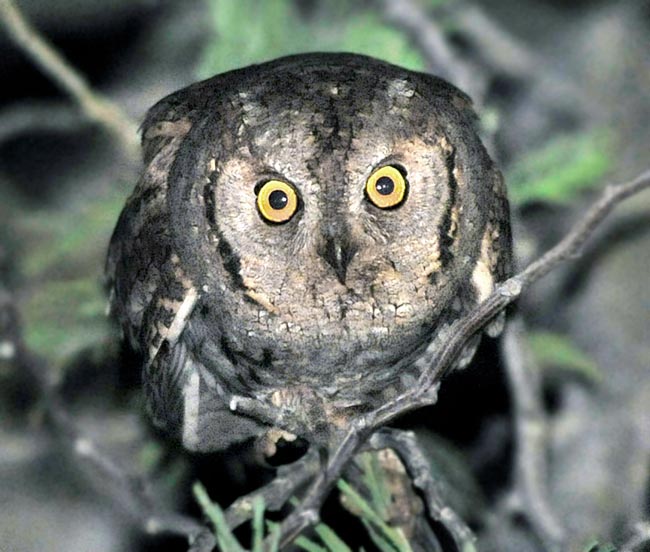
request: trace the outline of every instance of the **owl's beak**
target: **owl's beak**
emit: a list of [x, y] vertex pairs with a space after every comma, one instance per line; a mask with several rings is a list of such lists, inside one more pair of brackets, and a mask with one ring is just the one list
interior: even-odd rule
[[349, 264], [356, 252], [357, 248], [352, 245], [347, 239], [343, 239], [331, 237], [326, 240], [325, 245], [321, 252], [322, 257], [334, 270], [341, 284], [345, 284], [346, 275]]

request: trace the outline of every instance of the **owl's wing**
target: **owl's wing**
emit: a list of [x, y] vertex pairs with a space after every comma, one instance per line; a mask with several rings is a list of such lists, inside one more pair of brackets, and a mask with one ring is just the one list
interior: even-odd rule
[[141, 352], [144, 358], [144, 387], [148, 410], [155, 424], [181, 438], [186, 448], [197, 450], [218, 450], [258, 433], [260, 426], [252, 421], [234, 415], [213, 388], [209, 388], [201, 374], [202, 367], [193, 356], [185, 330], [200, 299], [200, 285], [182, 264], [174, 249], [169, 208], [168, 195], [173, 184], [168, 178], [173, 164], [187, 134], [191, 130], [194, 116], [205, 96], [201, 92], [206, 83], [199, 83], [183, 94], [172, 94], [151, 109], [143, 125], [144, 172], [121, 214], [109, 246], [106, 268], [111, 314], [116, 317], [133, 348]]
[[144, 376], [148, 402], [155, 424], [165, 427], [176, 424], [183, 409], [183, 385], [191, 371], [183, 350], [179, 350], [177, 343], [198, 300], [197, 288], [189, 275], [185, 273], [174, 250], [170, 233], [167, 195], [169, 173], [177, 152], [191, 126], [187, 112], [172, 106], [148, 116], [143, 126], [143, 148], [145, 152], [145, 170], [122, 212], [110, 242], [106, 267], [106, 274], [110, 297], [110, 311], [118, 320], [133, 348], [141, 352], [144, 358]]
[[[196, 301], [197, 294], [191, 279], [184, 273], [172, 246], [167, 197], [169, 172], [178, 150], [191, 125], [187, 117], [176, 121], [151, 120], [145, 122], [143, 129], [143, 149], [149, 153], [145, 158], [146, 167], [134, 191], [127, 201], [118, 221], [110, 242], [106, 266], [106, 276], [110, 294], [110, 309], [119, 321], [132, 345], [143, 353], [148, 364], [154, 359], [164, 339], [175, 341]], [[156, 143], [153, 151], [151, 142]]]

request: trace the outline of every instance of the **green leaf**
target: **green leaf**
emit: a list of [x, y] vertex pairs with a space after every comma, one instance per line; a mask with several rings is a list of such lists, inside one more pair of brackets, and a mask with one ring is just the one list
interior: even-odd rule
[[253, 506], [253, 521], [252, 525], [253, 533], [252, 537], [253, 541], [252, 552], [263, 552], [264, 522], [265, 504], [262, 496], [259, 496], [254, 499]]
[[22, 304], [26, 339], [28, 346], [58, 366], [83, 349], [99, 344], [110, 335], [110, 324], [105, 314], [107, 298], [102, 285], [106, 250], [110, 236], [126, 196], [119, 186], [114, 186], [101, 195], [97, 195], [68, 209], [33, 210], [27, 206], [17, 207], [19, 216], [14, 216], [10, 228], [22, 246], [20, 272], [24, 280], [23, 286], [24, 298]]
[[477, 552], [478, 550], [474, 544], [470, 543], [466, 543], [463, 547], [462, 552]]
[[605, 544], [601, 544], [598, 539], [593, 539], [583, 548], [582, 552], [616, 552], [616, 548], [613, 544], [609, 543]]
[[529, 335], [529, 340], [532, 352], [542, 365], [557, 367], [567, 371], [577, 373], [589, 380], [596, 382], [601, 381], [603, 376], [595, 362], [569, 340], [566, 336], [550, 332], [543, 332], [531, 332]]
[[389, 526], [373, 509], [369, 503], [353, 488], [344, 480], [340, 479], [337, 485], [339, 489], [350, 502], [353, 507], [360, 511], [362, 520], [365, 520], [371, 524], [385, 536], [388, 541], [400, 552], [412, 552], [410, 545], [402, 533], [394, 528]]
[[269, 0], [261, 2], [256, 0], [209, 0], [208, 5], [215, 33], [213, 39], [206, 48], [199, 72], [202, 77], [210, 76], [216, 72], [221, 72], [280, 56], [298, 52], [297, 48], [306, 40], [305, 26], [298, 20], [292, 4], [287, 0]]
[[382, 552], [397, 552], [398, 549], [390, 543], [388, 539], [383, 536], [368, 520], [362, 518], [362, 522], [372, 541], [378, 549]]
[[[316, 552], [351, 552], [350, 548], [336, 533], [331, 527], [323, 523], [318, 523], [314, 529], [321, 540], [326, 546], [326, 548], [321, 547], [320, 545], [303, 536], [296, 539], [295, 543], [309, 552], [313, 551]], [[294, 507], [298, 506], [300, 502], [296, 497], [292, 497], [289, 501]]]
[[57, 365], [62, 363], [78, 352], [101, 342], [109, 336], [109, 320], [105, 315], [106, 297], [97, 277], [84, 277], [76, 279], [51, 280], [42, 282], [28, 293], [23, 303], [23, 314], [25, 325], [24, 335], [28, 346], [38, 353], [45, 356]]
[[385, 24], [376, 13], [366, 12], [359, 15], [350, 17], [347, 24], [341, 27], [341, 33], [336, 43], [331, 45], [330, 49], [350, 52], [372, 56], [401, 66], [412, 70], [423, 71], [427, 67], [420, 53], [413, 49], [407, 37], [401, 32], [395, 28]]
[[294, 544], [303, 550], [307, 552], [328, 552], [328, 550], [318, 544], [307, 538], [303, 536], [299, 536], [294, 542]]
[[126, 198], [121, 186], [115, 186], [102, 195], [96, 197], [69, 210], [33, 210], [26, 208], [20, 217], [16, 217], [16, 230], [21, 236], [27, 246], [21, 268], [24, 275], [29, 278], [48, 278], [54, 273], [60, 276], [78, 277], [80, 269], [85, 275], [91, 269], [94, 275], [99, 273], [103, 264], [109, 239]]
[[270, 543], [269, 548], [269, 552], [278, 552], [279, 548], [280, 539], [281, 533], [281, 528], [279, 523], [275, 523], [267, 520], [267, 526], [269, 530], [269, 537]]
[[561, 136], [553, 139], [511, 166], [506, 175], [510, 197], [514, 204], [521, 205], [536, 201], [552, 203], [567, 204], [576, 198], [582, 191], [600, 187], [602, 178], [613, 165], [614, 153], [614, 145], [610, 135], [602, 131], [594, 131], [589, 133]]
[[144, 472], [151, 472], [158, 463], [162, 457], [163, 453], [162, 445], [159, 442], [153, 441], [147, 441], [138, 452], [137, 463]]
[[246, 552], [236, 539], [226, 522], [224, 513], [218, 504], [213, 502], [209, 497], [206, 490], [200, 482], [195, 482], [193, 486], [193, 493], [197, 501], [205, 514], [214, 526], [217, 539], [221, 552]]
[[378, 455], [374, 452], [363, 453], [358, 456], [363, 472], [362, 480], [370, 493], [372, 508], [379, 514], [382, 519], [386, 519], [391, 501], [391, 495], [389, 490], [385, 484], [385, 474], [380, 464]]
[[327, 524], [320, 523], [315, 527], [315, 531], [330, 552], [352, 552], [350, 548]]

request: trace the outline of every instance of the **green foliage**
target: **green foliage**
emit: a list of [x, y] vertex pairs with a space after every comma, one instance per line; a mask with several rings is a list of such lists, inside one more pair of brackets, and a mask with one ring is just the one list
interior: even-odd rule
[[321, 51], [344, 51], [370, 55], [416, 70], [423, 70], [424, 63], [419, 53], [411, 47], [406, 36], [384, 23], [374, 11], [351, 2], [340, 0], [319, 5], [316, 12], [307, 17], [297, 11], [295, 3], [289, 0], [207, 0], [214, 31], [214, 37], [207, 46], [199, 66], [199, 75], [204, 78], [221, 72], [291, 54]]
[[105, 315], [106, 301], [98, 276], [82, 278], [45, 281], [33, 289], [25, 300], [22, 313], [25, 323], [24, 336], [30, 348], [39, 353], [45, 355], [56, 363], [64, 361], [80, 351], [103, 341], [109, 334], [109, 324]]
[[613, 544], [609, 543], [603, 544], [598, 539], [594, 539], [587, 544], [583, 549], [582, 552], [616, 552], [617, 548]]
[[87, 271], [89, 258], [101, 261], [97, 266], [102, 267], [109, 238], [118, 216], [124, 204], [125, 196], [121, 191], [112, 190], [103, 196], [94, 198], [70, 210], [60, 210], [36, 211], [26, 208], [17, 219], [18, 229], [24, 236], [29, 248], [21, 266], [23, 275], [28, 278], [48, 277], [53, 274], [64, 276], [78, 275], [78, 270]]
[[[197, 482], [193, 485], [193, 493], [204, 513], [215, 529], [215, 535], [221, 552], [246, 552], [237, 539], [227, 524], [224, 513], [220, 506], [209, 498], [207, 492], [201, 483]], [[263, 497], [258, 497], [253, 501], [252, 540], [251, 552], [264, 552], [263, 542], [265, 537], [269, 537], [271, 544], [271, 551], [279, 549], [280, 525], [264, 519], [265, 509]], [[326, 546], [322, 546], [303, 536], [298, 537], [295, 542], [296, 546], [308, 552], [351, 552], [351, 550], [331, 528], [320, 522], [315, 528], [316, 533]], [[268, 530], [266, 536], [264, 529], [265, 525]]]
[[19, 272], [24, 279], [22, 289], [24, 294], [21, 305], [27, 344], [32, 350], [46, 357], [56, 365], [60, 365], [82, 350], [102, 342], [110, 335], [110, 325], [106, 315], [106, 293], [102, 286], [104, 262], [109, 238], [125, 199], [124, 193], [116, 187], [100, 197], [95, 197], [70, 209], [35, 210], [28, 205], [15, 204], [11, 230], [21, 247]]
[[327, 549], [310, 540], [303, 536], [299, 536], [295, 541], [296, 546], [306, 552], [327, 552]]
[[384, 24], [376, 13], [361, 13], [351, 17], [348, 23], [342, 29], [342, 35], [337, 43], [332, 44], [328, 49], [364, 54], [382, 59], [413, 70], [425, 70], [425, 64], [419, 52], [412, 48], [403, 34]]
[[539, 149], [535, 150], [513, 165], [507, 173], [507, 179], [510, 197], [514, 204], [521, 205], [537, 201], [562, 204], [570, 203], [580, 192], [600, 186], [602, 178], [613, 165], [614, 160], [613, 141], [607, 133], [597, 131], [583, 134], [561, 136], [552, 139]]
[[[390, 526], [385, 520], [391, 500], [391, 496], [385, 482], [385, 476], [375, 454], [370, 453], [360, 455], [360, 462], [363, 472], [362, 480], [367, 487], [371, 498], [369, 502], [360, 493], [343, 480], [339, 480], [338, 486], [343, 498], [357, 514], [367, 530], [369, 535], [381, 552], [412, 552], [411, 546], [401, 531]], [[221, 552], [245, 552], [243, 548], [227, 525], [223, 510], [210, 499], [204, 487], [198, 482], [193, 485], [194, 496], [213, 526]], [[295, 541], [295, 546], [307, 552], [352, 552], [352, 550], [332, 528], [321, 522], [313, 528], [320, 543], [301, 534]], [[264, 504], [261, 497], [253, 502], [252, 541], [252, 552], [261, 552], [265, 524], [270, 538], [279, 538], [279, 525], [269, 521], [264, 522]], [[293, 498], [292, 502], [295, 506], [299, 502]]]
[[296, 540], [296, 545], [307, 552], [352, 552], [349, 546], [337, 535], [335, 531], [325, 524], [320, 523], [315, 526], [315, 532], [322, 542], [324, 546], [322, 546], [311, 540], [305, 537], [301, 537]]
[[[207, 492], [201, 483], [197, 482], [193, 486], [193, 491], [195, 498], [201, 507], [204, 513], [213, 525], [219, 548], [223, 552], [246, 552], [227, 525], [224, 513], [220, 506], [209, 498]], [[255, 543], [259, 540], [260, 536], [254, 535]], [[256, 552], [262, 552], [261, 548], [253, 551]]]
[[[279, 552], [280, 535], [280, 524], [267, 521], [267, 525], [269, 533], [269, 552]], [[259, 552], [254, 550], [251, 552]], [[262, 552], [262, 550], [258, 551]]]
[[404, 535], [396, 529], [388, 525], [377, 512], [375, 508], [364, 499], [362, 495], [348, 484], [348, 483], [341, 479], [337, 485], [344, 498], [348, 500], [351, 506], [360, 513], [360, 518], [368, 530], [371, 537], [383, 552], [411, 552], [411, 547]]
[[565, 336], [550, 332], [543, 332], [531, 332], [529, 336], [529, 340], [532, 352], [542, 365], [555, 367], [570, 372], [578, 374], [590, 381], [598, 382], [602, 379], [602, 375], [597, 365], [581, 350], [577, 347]]
[[386, 484], [386, 478], [377, 454], [373, 453], [363, 453], [358, 456], [358, 460], [363, 472], [362, 480], [370, 494], [370, 502], [373, 508], [382, 519], [387, 519], [389, 510], [391, 503], [391, 494]]
[[252, 550], [262, 550], [264, 531], [264, 513], [265, 507], [263, 498], [260, 498], [253, 501], [253, 523], [252, 527], [253, 531], [253, 539]]

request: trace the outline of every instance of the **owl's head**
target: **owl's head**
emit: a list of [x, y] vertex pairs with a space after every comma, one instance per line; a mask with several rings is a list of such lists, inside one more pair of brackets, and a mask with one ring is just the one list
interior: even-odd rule
[[375, 387], [403, 370], [457, 313], [481, 300], [503, 274], [510, 255], [502, 251], [509, 239], [506, 201], [501, 179], [477, 136], [470, 101], [454, 87], [433, 76], [412, 72], [364, 56], [308, 53], [220, 75], [168, 97], [151, 111], [144, 130], [183, 112], [190, 126], [172, 165], [168, 179], [169, 227], [179, 261], [201, 295], [189, 326], [201, 362], [216, 374], [237, 374], [251, 385], [306, 384], [334, 393]]

